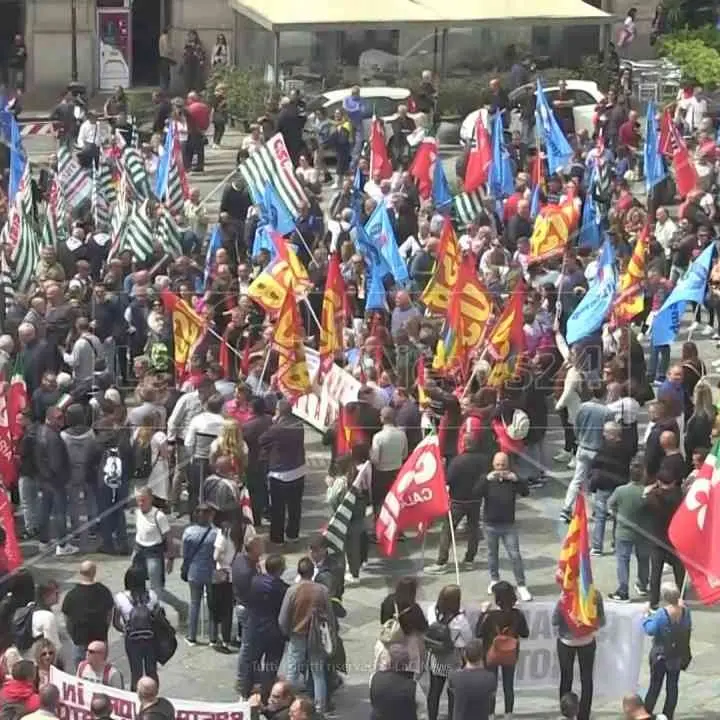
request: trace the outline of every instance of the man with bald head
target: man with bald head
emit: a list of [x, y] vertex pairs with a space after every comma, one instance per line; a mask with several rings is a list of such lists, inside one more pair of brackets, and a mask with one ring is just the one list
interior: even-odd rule
[[40, 688], [38, 695], [40, 699], [40, 708], [34, 712], [24, 716], [30, 720], [50, 720], [53, 718], [58, 718], [58, 713], [60, 697], [59, 691], [57, 687], [50, 684], [46, 684]]
[[394, 337], [400, 329], [404, 328], [409, 320], [414, 317], [422, 317], [420, 310], [414, 306], [408, 293], [404, 290], [397, 290], [395, 297], [395, 306], [392, 313], [391, 320], [391, 332]]
[[18, 329], [18, 335], [20, 346], [20, 351], [18, 355], [24, 369], [24, 377], [29, 397], [40, 386], [43, 374], [46, 370], [58, 371], [60, 366], [60, 359], [58, 347], [52, 346], [45, 340], [38, 340], [36, 328], [30, 323], [22, 322]]
[[149, 677], [145, 676], [140, 678], [137, 684], [137, 693], [140, 704], [140, 709], [136, 716], [138, 720], [174, 720], [175, 716], [175, 710], [172, 704], [165, 698], [159, 696], [158, 682]]
[[504, 242], [505, 246], [512, 255], [517, 248], [517, 242], [519, 238], [526, 237], [531, 237], [533, 233], [533, 225], [531, 220], [530, 205], [529, 201], [525, 198], [518, 200], [516, 213], [511, 216], [506, 224], [504, 236]]
[[124, 683], [122, 673], [108, 659], [107, 645], [103, 642], [99, 641], [92, 641], [88, 646], [85, 660], [80, 662], [77, 669], [77, 676], [85, 680], [124, 690]]
[[73, 643], [73, 668], [84, 660], [92, 644], [99, 643], [105, 648], [114, 604], [112, 593], [103, 583], [96, 581], [96, 564], [89, 560], [84, 560], [80, 566], [78, 583], [68, 592], [63, 601], [62, 608], [68, 632]]
[[95, 693], [91, 701], [90, 710], [93, 720], [110, 720], [112, 713], [112, 702], [109, 697], [109, 696], [103, 693]]

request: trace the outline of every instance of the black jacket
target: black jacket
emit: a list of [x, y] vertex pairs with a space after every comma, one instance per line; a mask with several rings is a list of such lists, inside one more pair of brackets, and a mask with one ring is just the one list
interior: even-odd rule
[[655, 423], [647, 439], [645, 449], [645, 467], [647, 475], [650, 479], [654, 479], [659, 470], [662, 459], [665, 457], [665, 453], [660, 444], [660, 436], [665, 431], [673, 431], [679, 439], [680, 434], [677, 423], [673, 418]]
[[160, 697], [150, 706], [143, 709], [137, 713], [138, 720], [174, 720], [175, 716], [175, 710], [173, 705], [166, 698]]
[[649, 509], [652, 514], [653, 536], [656, 542], [665, 544], [669, 543], [667, 534], [670, 522], [677, 509], [683, 501], [683, 495], [680, 487], [674, 485], [667, 488], [660, 486], [656, 486], [651, 489], [647, 496], [647, 504]]
[[457, 501], [481, 500], [480, 492], [484, 489], [484, 480], [490, 468], [490, 458], [483, 452], [465, 452], [452, 458], [448, 466], [446, 479], [451, 499]]
[[491, 525], [512, 525], [515, 521], [516, 496], [526, 497], [529, 493], [527, 482], [519, 479], [515, 481], [505, 479], [501, 481], [493, 478], [493, 474], [489, 473], [490, 480], [486, 478], [481, 491], [484, 502], [484, 522]]
[[47, 424], [39, 426], [33, 447], [35, 464], [38, 479], [53, 486], [63, 486], [68, 482], [70, 474], [70, 468], [67, 448], [59, 433]]
[[268, 472], [276, 471], [280, 472], [295, 469], [305, 464], [304, 429], [301, 422], [292, 417], [283, 417], [269, 427], [258, 440], [262, 453], [267, 459]]
[[370, 684], [371, 720], [417, 720], [416, 694], [417, 690], [417, 683], [413, 677], [412, 673], [399, 672], [391, 670], [374, 672]]
[[253, 638], [257, 639], [264, 648], [274, 642], [279, 643], [283, 642], [283, 636], [278, 624], [278, 617], [283, 600], [289, 586], [285, 581], [278, 577], [263, 574], [252, 577], [247, 595], [248, 623]]
[[604, 439], [603, 444], [596, 454], [591, 463], [590, 476], [590, 491], [605, 490], [611, 491], [627, 482], [629, 478], [629, 468], [633, 453], [623, 440], [611, 441]]

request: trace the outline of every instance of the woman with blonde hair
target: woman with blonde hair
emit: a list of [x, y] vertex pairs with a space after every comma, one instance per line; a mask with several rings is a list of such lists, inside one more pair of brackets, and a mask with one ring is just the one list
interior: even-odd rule
[[34, 659], [37, 669], [38, 688], [42, 688], [45, 685], [50, 684], [50, 669], [53, 665], [57, 666], [57, 650], [55, 644], [46, 638], [42, 638], [35, 643], [33, 651]]
[[160, 430], [161, 420], [159, 412], [150, 411], [141, 419], [139, 427], [134, 431], [132, 440], [135, 458], [134, 477], [140, 486], [146, 486], [151, 489], [153, 497], [153, 505], [164, 510], [168, 508], [169, 474], [169, 449], [166, 434]]
[[248, 449], [244, 440], [240, 424], [234, 418], [225, 418], [222, 425], [220, 432], [216, 439], [212, 442], [210, 450], [210, 463], [214, 464], [217, 458], [221, 456], [226, 456], [231, 459], [233, 466], [233, 473], [238, 481], [241, 481], [245, 473], [247, 465], [247, 457]]
[[694, 387], [692, 404], [693, 412], [687, 421], [685, 428], [684, 442], [685, 456], [690, 471], [692, 467], [692, 460], [693, 452], [698, 448], [707, 448], [712, 446], [712, 433], [717, 414], [713, 399], [712, 387], [704, 380], [700, 380]]

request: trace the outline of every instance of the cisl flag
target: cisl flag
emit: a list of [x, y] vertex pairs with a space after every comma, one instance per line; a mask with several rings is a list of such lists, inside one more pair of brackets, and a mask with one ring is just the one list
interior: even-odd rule
[[669, 537], [689, 573], [693, 588], [701, 602], [708, 605], [720, 601], [720, 442], [715, 444], [682, 503], [673, 516], [669, 529]]
[[424, 439], [405, 461], [385, 499], [376, 523], [376, 533], [380, 547], [385, 555], [393, 555], [397, 537], [403, 530], [415, 528], [422, 532], [435, 518], [448, 514], [449, 509], [449, 498], [445, 480], [445, 474], [440, 453], [438, 437], [433, 435]]

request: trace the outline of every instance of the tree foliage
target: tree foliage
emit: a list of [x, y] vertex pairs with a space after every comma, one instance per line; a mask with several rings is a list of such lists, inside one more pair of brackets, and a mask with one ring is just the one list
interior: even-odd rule
[[[683, 81], [690, 83], [699, 83], [706, 87], [712, 88], [720, 84], [720, 40], [709, 33], [707, 29], [703, 28], [698, 30], [684, 30], [674, 34], [662, 37], [660, 43], [661, 53], [677, 64], [682, 73]], [[717, 36], [718, 32], [713, 29], [712, 32]]]
[[229, 113], [236, 118], [253, 122], [264, 113], [266, 103], [270, 97], [270, 90], [261, 72], [255, 69], [244, 69], [227, 66], [214, 70], [208, 79], [205, 90], [207, 99], [211, 99], [216, 87], [222, 83], [225, 87], [225, 95], [227, 99]]

